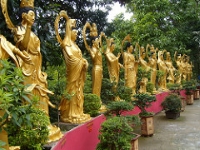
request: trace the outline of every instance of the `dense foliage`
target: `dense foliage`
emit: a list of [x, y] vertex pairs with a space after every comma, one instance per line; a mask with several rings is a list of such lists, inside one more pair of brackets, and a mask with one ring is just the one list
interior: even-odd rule
[[152, 113], [148, 113], [146, 109], [152, 105], [153, 104], [151, 103], [156, 101], [156, 99], [155, 95], [150, 95], [146, 93], [138, 93], [140, 94], [136, 94], [132, 96], [136, 99], [133, 101], [133, 105], [136, 106], [141, 110], [140, 114], [141, 116], [143, 115], [147, 115]]
[[163, 110], [167, 111], [176, 112], [180, 112], [181, 110], [182, 105], [181, 103], [181, 99], [179, 95], [175, 94], [171, 94], [167, 96], [161, 104], [161, 105], [163, 108]]
[[47, 142], [49, 131], [47, 125], [50, 125], [49, 118], [44, 111], [40, 110], [36, 107], [38, 100], [36, 96], [31, 96], [33, 99], [29, 99], [31, 93], [27, 91], [23, 83], [24, 79], [21, 69], [16, 67], [13, 63], [11, 63], [6, 60], [1, 60], [0, 65], [0, 109], [1, 113], [0, 120], [0, 133], [4, 127], [8, 133], [9, 137], [9, 145], [20, 146], [22, 150], [35, 149], [40, 150], [42, 145]]
[[[181, 54], [185, 53], [190, 56], [194, 66], [195, 73], [199, 75], [199, 64], [200, 46], [199, 21], [200, 23], [199, 16], [200, 12], [199, 1], [191, 0], [183, 0], [179, 1], [171, 0], [131, 0], [131, 2], [126, 4], [129, 12], [133, 12], [132, 20], [124, 20], [124, 16], [122, 15], [117, 16], [111, 24], [110, 28], [114, 30], [109, 30], [113, 37], [117, 38], [120, 43], [127, 34], [131, 34], [132, 41], [133, 43], [138, 42], [145, 47], [148, 43], [153, 44], [155, 48], [161, 49], [165, 49], [173, 55], [175, 51]], [[122, 30], [124, 32], [118, 32]]]
[[86, 114], [90, 114], [91, 117], [97, 117], [95, 116], [99, 115], [99, 110], [101, 106], [101, 101], [100, 97], [94, 94], [84, 94], [84, 106], [83, 104], [84, 109], [84, 113]]
[[132, 132], [134, 130], [129, 125], [124, 117], [115, 117], [111, 118], [102, 123], [99, 136], [100, 144], [99, 142], [96, 149], [99, 150], [119, 150], [121, 149], [126, 150], [130, 150], [131, 146], [131, 140], [134, 136]]

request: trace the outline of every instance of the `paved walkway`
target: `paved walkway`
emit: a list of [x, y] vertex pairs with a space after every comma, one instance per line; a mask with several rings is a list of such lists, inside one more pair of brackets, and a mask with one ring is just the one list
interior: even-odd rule
[[153, 136], [151, 137], [140, 137], [139, 140], [139, 150], [200, 150], [200, 100], [194, 100], [194, 104], [192, 105], [186, 105], [185, 110], [181, 113], [179, 118], [175, 120], [166, 118], [165, 115], [164, 111], [160, 112], [159, 114], [155, 115], [154, 120], [155, 131]]

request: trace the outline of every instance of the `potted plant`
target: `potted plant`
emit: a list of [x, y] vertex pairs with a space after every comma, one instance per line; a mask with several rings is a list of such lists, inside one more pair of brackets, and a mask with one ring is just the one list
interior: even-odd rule
[[182, 103], [181, 105], [181, 99], [179, 95], [173, 93], [173, 94], [168, 95], [161, 104], [161, 105], [163, 108], [163, 110], [165, 110], [166, 117], [170, 119], [175, 119], [179, 117], [180, 117], [181, 108], [182, 106], [181, 107]]
[[167, 87], [170, 91], [172, 93], [176, 93], [176, 94], [180, 95], [180, 93], [181, 85], [177, 83], [167, 83]]
[[[113, 150], [117, 149], [130, 150], [130, 149], [135, 150], [139, 150], [134, 148], [138, 148], [138, 143], [137, 138], [138, 140], [139, 136], [140, 135], [133, 133], [133, 129], [130, 124], [130, 117], [124, 116], [121, 114], [125, 111], [131, 110], [133, 109], [133, 105], [129, 102], [123, 101], [114, 101], [107, 105], [108, 112], [106, 114], [107, 119], [106, 121], [102, 123], [100, 131], [99, 137], [98, 137], [100, 141], [97, 146], [97, 150]], [[131, 120], [138, 120], [136, 119], [132, 119], [134, 118], [133, 115]]]
[[193, 79], [189, 80], [193, 83], [194, 89], [193, 93], [194, 95], [194, 100], [198, 100], [199, 98], [199, 89], [197, 87], [197, 83], [198, 85], [197, 80]]
[[191, 80], [189, 81], [184, 81], [182, 84], [183, 89], [185, 90], [186, 98], [186, 104], [188, 105], [192, 105], [194, 101], [194, 94], [193, 93], [195, 92], [192, 92], [196, 89], [196, 85], [193, 84], [195, 83]]
[[181, 99], [181, 104], [182, 106], [181, 111], [184, 111], [185, 109], [186, 102], [186, 98], [180, 95], [182, 94], [180, 94], [181, 88], [181, 84], [175, 83], [168, 83], [167, 86], [170, 91], [170, 93], [173, 93], [179, 95]]
[[141, 121], [141, 134], [144, 136], [152, 136], [154, 133], [154, 129], [153, 118], [154, 114], [151, 112], [147, 112], [146, 108], [150, 107], [152, 102], [156, 101], [156, 99], [154, 95], [150, 95], [146, 93], [138, 93], [140, 94], [135, 94], [134, 97], [135, 100], [133, 101], [133, 105], [138, 107], [140, 110], [139, 117], [140, 115]]

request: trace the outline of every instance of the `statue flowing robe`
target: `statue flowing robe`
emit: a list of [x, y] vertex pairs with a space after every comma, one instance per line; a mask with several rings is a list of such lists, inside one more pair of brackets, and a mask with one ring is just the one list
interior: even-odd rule
[[106, 56], [106, 58], [108, 66], [108, 71], [110, 76], [110, 80], [111, 82], [115, 82], [118, 83], [119, 79], [119, 74], [120, 68], [119, 64], [118, 59], [112, 52], [109, 52], [105, 54]]
[[80, 50], [76, 44], [72, 44], [73, 45], [69, 46], [66, 45], [63, 51], [65, 59], [66, 67], [66, 72], [67, 84], [66, 91], [71, 95], [71, 99], [69, 99], [63, 98], [60, 105], [61, 116], [61, 120], [65, 122], [76, 123], [81, 123], [86, 121], [90, 119], [89, 115], [83, 113], [83, 109], [84, 97], [83, 92], [84, 84], [86, 77], [86, 73], [87, 69], [85, 65], [86, 61], [82, 56], [81, 50]]
[[[29, 64], [25, 62], [21, 59], [18, 56], [19, 62], [19, 64], [25, 77], [24, 84], [29, 86], [27, 90], [29, 90], [35, 95], [39, 97], [39, 108], [43, 110], [47, 113], [48, 116], [49, 112], [48, 106], [50, 102], [49, 103], [49, 98], [47, 94], [53, 94], [52, 92], [47, 89], [47, 82], [46, 77], [47, 79], [47, 75], [46, 73], [41, 71], [42, 61], [42, 57], [40, 51], [40, 41], [38, 37], [32, 32], [31, 32], [29, 41], [27, 49], [23, 50], [26, 51], [27, 55], [29, 55], [31, 59], [31, 63]], [[17, 27], [14, 33], [14, 37], [16, 44], [17, 47], [21, 48], [21, 42], [23, 39], [25, 35], [26, 28], [24, 27]]]
[[10, 56], [16, 65], [16, 66], [20, 65], [18, 63], [18, 61], [16, 57], [13, 52], [14, 47], [15, 46], [10, 43], [10, 41], [9, 43], [3, 35], [0, 35], [0, 59], [8, 59]]
[[135, 94], [136, 92], [136, 82], [137, 78], [136, 77], [137, 71], [137, 67], [138, 67], [136, 62], [135, 59], [134, 55], [130, 53], [126, 52], [124, 52], [123, 55], [124, 60], [125, 74], [125, 86], [126, 86], [132, 89], [132, 94]]

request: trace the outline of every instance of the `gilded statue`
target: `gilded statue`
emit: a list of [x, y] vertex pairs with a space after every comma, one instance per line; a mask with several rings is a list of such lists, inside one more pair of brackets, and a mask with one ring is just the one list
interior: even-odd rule
[[[18, 49], [22, 52], [20, 53], [24, 55], [30, 60], [29, 62], [25, 61], [24, 57], [18, 57], [20, 55], [17, 55], [17, 59], [19, 66], [22, 70], [24, 77], [25, 75], [24, 83], [25, 85], [29, 85], [27, 89], [29, 91], [34, 95], [36, 95], [39, 99], [39, 106], [38, 104], [39, 109], [43, 110], [48, 116], [49, 114], [49, 104], [51, 107], [55, 107], [49, 100], [48, 94], [53, 94], [53, 92], [47, 89], [47, 74], [44, 72], [42, 72], [42, 56], [40, 50], [40, 41], [38, 37], [33, 33], [31, 29], [33, 24], [34, 24], [35, 19], [34, 4], [34, 0], [22, 0], [20, 4], [20, 16], [21, 24], [17, 26], [14, 26], [11, 21], [8, 15], [7, 10], [7, 0], [2, 0], [1, 3], [3, 13], [7, 24], [9, 29], [11, 29], [14, 36], [14, 40]], [[48, 124], [49, 133], [49, 137], [48, 142], [51, 142], [60, 139], [62, 136], [62, 132], [61, 134], [60, 129], [55, 126], [50, 125], [50, 119], [49, 122], [49, 126]]]
[[[67, 81], [66, 90], [70, 95], [70, 99], [63, 97], [59, 106], [60, 112], [61, 121], [70, 123], [77, 124], [83, 123], [90, 120], [91, 118], [89, 114], [84, 114], [83, 110], [84, 96], [83, 91], [88, 65], [87, 59], [83, 58], [82, 53], [80, 49], [76, 43], [77, 33], [76, 24], [76, 20], [74, 19], [70, 19], [65, 11], [61, 11], [57, 17], [55, 22], [55, 26], [57, 39], [61, 46], [65, 60], [66, 68], [66, 77]], [[62, 40], [58, 33], [58, 23], [61, 17], [64, 17], [66, 20], [66, 27], [65, 31], [66, 31], [64, 39]]]
[[177, 68], [176, 68], [178, 71], [178, 75], [177, 73], [175, 83], [180, 84], [181, 84], [183, 71], [182, 58], [181, 54], [177, 55], [177, 50], [174, 54], [174, 58]]
[[176, 70], [174, 66], [173, 65], [173, 61], [172, 63], [170, 52], [166, 52], [166, 56], [165, 63], [168, 69], [167, 78], [167, 83], [172, 83], [173, 84], [175, 80], [175, 70]]
[[166, 50], [161, 51], [160, 49], [158, 52], [158, 60], [157, 62], [159, 71], [161, 71], [162, 76], [160, 76], [158, 80], [159, 80], [158, 83], [159, 89], [163, 91], [166, 90], [167, 90], [167, 85], [166, 87], [167, 80], [166, 82], [167, 77], [167, 73], [168, 69], [166, 64], [165, 63], [163, 55], [164, 55], [165, 51]]
[[191, 61], [190, 63], [190, 57], [188, 56], [186, 56], [186, 66], [187, 70], [186, 68], [187, 72], [187, 81], [190, 81], [192, 77], [192, 71], [193, 65]]
[[151, 73], [150, 80], [153, 85], [153, 93], [154, 93], [158, 92], [156, 90], [156, 83], [157, 69], [157, 53], [158, 49], [156, 48], [155, 50], [154, 45], [151, 45], [150, 48], [150, 57], [148, 57], [148, 64], [151, 69]]
[[[131, 43], [130, 35], [127, 35], [122, 42], [122, 54], [123, 58], [124, 74], [125, 82], [125, 86], [131, 88], [132, 90], [132, 94], [136, 94], [136, 88], [137, 76], [138, 62], [135, 57], [133, 53], [133, 49], [134, 49], [132, 44]], [[123, 52], [123, 46], [125, 42], [126, 40], [125, 50], [127, 51]]]
[[111, 83], [114, 83], [115, 81], [116, 85], [117, 86], [119, 79], [120, 66], [121, 68], [122, 66], [123, 65], [119, 63], [119, 59], [121, 55], [121, 53], [118, 53], [118, 54], [116, 57], [113, 53], [113, 52], [115, 49], [115, 45], [114, 40], [113, 38], [109, 38], [108, 40], [107, 38], [107, 47], [105, 53], [106, 58], [108, 67], [108, 70], [109, 74]]
[[[148, 51], [148, 47], [149, 45], [146, 46], [146, 50], [143, 46], [140, 46], [137, 42], [137, 45], [135, 46], [139, 47], [139, 53], [140, 51], [139, 56], [139, 66], [143, 68], [146, 72], [150, 71], [151, 68], [149, 66], [147, 61], [145, 60], [146, 56], [149, 56], [147, 55]], [[148, 82], [148, 78], [146, 77], [142, 77], [142, 78], [139, 84], [140, 84], [139, 94], [140, 93], [146, 93], [146, 86]]]
[[183, 54], [182, 59], [182, 80], [186, 81], [187, 79], [188, 72], [188, 68], [187, 65], [188, 67], [187, 59], [187, 55], [185, 54]]
[[[92, 93], [97, 95], [100, 99], [101, 97], [101, 92], [102, 82], [103, 74], [102, 57], [102, 49], [100, 44], [103, 36], [105, 37], [105, 33], [101, 32], [100, 36], [98, 36], [98, 33], [97, 28], [95, 23], [91, 23], [93, 24], [91, 26], [89, 22], [86, 22], [85, 26], [83, 28], [83, 35], [84, 43], [86, 48], [90, 54], [92, 61], [93, 68], [92, 69]], [[90, 38], [92, 42], [92, 43], [91, 47], [87, 42], [86, 37], [86, 31], [87, 27], [90, 31]], [[104, 105], [101, 105], [100, 112], [102, 112], [106, 110], [105, 106]], [[102, 102], [100, 103], [102, 104]]]
[[[85, 46], [88, 51], [89, 52], [92, 59], [93, 68], [92, 69], [92, 93], [95, 94], [100, 97], [102, 82], [102, 70], [103, 72], [102, 65], [102, 54], [100, 46], [100, 40], [98, 36], [98, 32], [95, 23], [91, 26], [89, 22], [86, 22], [86, 23], [83, 29], [83, 37]], [[86, 29], [89, 28], [90, 30], [90, 38], [92, 42], [92, 46], [89, 46], [86, 40]]]

